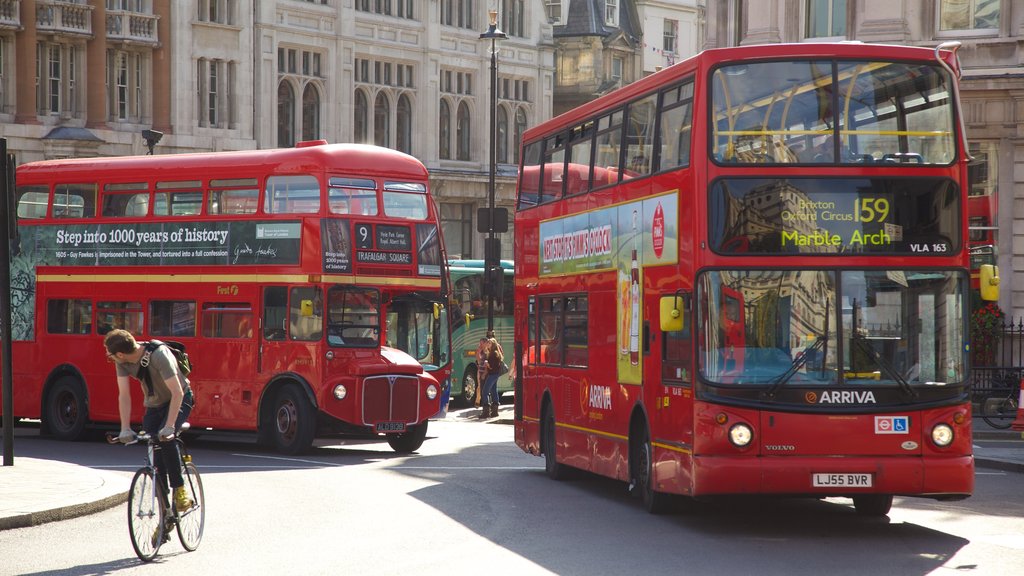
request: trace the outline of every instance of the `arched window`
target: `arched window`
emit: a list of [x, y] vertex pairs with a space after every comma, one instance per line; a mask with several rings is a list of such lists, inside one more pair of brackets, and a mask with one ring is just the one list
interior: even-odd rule
[[354, 131], [353, 138], [356, 143], [364, 143], [368, 142], [367, 133], [368, 124], [367, 120], [368, 110], [368, 103], [365, 93], [361, 90], [356, 90], [355, 97], [354, 114], [353, 123]]
[[508, 163], [508, 112], [504, 107], [499, 106], [496, 111], [496, 161], [500, 163]]
[[444, 98], [440, 102], [439, 125], [439, 159], [451, 159], [450, 144], [450, 130], [451, 116], [449, 104]]
[[295, 125], [295, 97], [293, 89], [289, 82], [283, 80], [279, 85], [277, 97], [278, 101], [278, 147], [291, 147], [294, 145]]
[[320, 131], [320, 100], [318, 92], [313, 84], [307, 84], [304, 90], [302, 109], [302, 139], [307, 141], [319, 139]]
[[520, 160], [519, 155], [523, 134], [527, 128], [527, 120], [525, 110], [522, 108], [517, 108], [515, 116], [514, 138], [513, 145], [513, 162], [518, 165]]
[[412, 148], [411, 144], [412, 140], [412, 107], [408, 96], [404, 94], [399, 97], [397, 108], [397, 119], [396, 146], [397, 150], [410, 154], [412, 153]]
[[471, 119], [468, 105], [464, 101], [459, 104], [457, 115], [457, 124], [456, 128], [457, 148], [456, 154], [458, 160], [470, 160], [471, 130]]
[[381, 92], [376, 96], [374, 107], [374, 143], [379, 146], [385, 147], [389, 147], [390, 143], [389, 137], [390, 123], [390, 109], [388, 100], [385, 93]]

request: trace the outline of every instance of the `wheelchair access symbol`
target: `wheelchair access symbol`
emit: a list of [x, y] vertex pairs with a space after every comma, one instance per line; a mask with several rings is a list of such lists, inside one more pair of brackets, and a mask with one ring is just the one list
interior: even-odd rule
[[909, 434], [909, 416], [875, 416], [874, 427], [875, 434]]

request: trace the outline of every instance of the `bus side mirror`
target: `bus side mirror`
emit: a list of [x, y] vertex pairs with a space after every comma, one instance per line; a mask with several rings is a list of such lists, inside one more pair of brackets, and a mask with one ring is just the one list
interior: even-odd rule
[[990, 264], [985, 264], [980, 267], [979, 274], [979, 288], [982, 299], [986, 301], [993, 301], [998, 300], [1000, 279], [997, 266]]
[[313, 301], [309, 299], [303, 299], [300, 303], [300, 315], [303, 317], [309, 317], [313, 316]]
[[675, 332], [682, 331], [685, 326], [685, 320], [686, 300], [682, 294], [676, 293], [677, 294], [666, 296], [662, 296], [660, 300], [660, 327], [663, 332]]

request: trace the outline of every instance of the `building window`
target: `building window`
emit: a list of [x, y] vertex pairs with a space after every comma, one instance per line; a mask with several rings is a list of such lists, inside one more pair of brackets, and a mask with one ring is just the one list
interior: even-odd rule
[[557, 25], [561, 24], [562, 10], [562, 4], [561, 0], [545, 0], [546, 8], [546, 15], [549, 23]]
[[443, 25], [475, 30], [474, 15], [473, 8], [475, 0], [440, 0], [441, 22]]
[[282, 81], [279, 85], [277, 99], [278, 97], [278, 139], [277, 146], [281, 148], [293, 147], [294, 143], [294, 120], [295, 98], [294, 90], [288, 81]]
[[402, 94], [399, 98], [397, 108], [396, 141], [396, 149], [407, 154], [412, 154], [412, 106], [408, 95]]
[[677, 51], [678, 25], [678, 21], [674, 20], [664, 20], [663, 49], [665, 53], [675, 54]]
[[847, 0], [808, 0], [807, 7], [807, 38], [837, 37], [846, 35], [846, 22]]
[[235, 63], [221, 60], [198, 59], [197, 64], [197, 81], [198, 125], [216, 128], [228, 128], [233, 119], [235, 111], [233, 99], [232, 88], [235, 78]]
[[472, 246], [473, 230], [472, 220], [473, 208], [472, 204], [440, 203], [440, 216], [443, 236], [445, 240], [448, 257], [454, 259], [467, 259], [472, 258], [473, 254]]
[[382, 92], [377, 95], [374, 106], [374, 143], [379, 146], [386, 147], [390, 147], [390, 104], [386, 95]]
[[112, 88], [108, 91], [109, 99], [109, 118], [114, 121], [129, 121], [137, 123], [143, 123], [145, 94], [146, 87], [151, 85], [146, 77], [148, 54], [116, 50], [112, 50], [108, 54], [107, 68], [108, 72], [108, 83]]
[[413, 0], [357, 0], [356, 7], [357, 11], [375, 13], [387, 16], [395, 16], [408, 19], [414, 19], [414, 4]]
[[354, 141], [357, 143], [367, 143], [368, 111], [368, 103], [366, 95], [363, 90], [357, 90], [355, 94], [354, 116], [353, 120], [354, 130]]
[[508, 120], [508, 112], [504, 107], [499, 106], [496, 112], [496, 161], [500, 163], [507, 163], [508, 161]]
[[[292, 146], [296, 137], [302, 140], [314, 140], [321, 137], [321, 103], [324, 97], [323, 77], [321, 67], [322, 55], [314, 51], [295, 48], [284, 48], [278, 47], [278, 80], [280, 84], [288, 84], [290, 101], [289, 139], [292, 141], [285, 146]], [[300, 93], [302, 100], [299, 107], [296, 99]], [[296, 127], [301, 127], [301, 132], [296, 133]], [[279, 112], [284, 112], [279, 103]], [[279, 117], [279, 123], [283, 120]]]
[[229, 25], [234, 23], [234, 13], [236, 0], [198, 0], [198, 20], [202, 22], [206, 22]]
[[510, 36], [517, 37], [525, 37], [524, 14], [524, 0], [503, 0], [503, 19], [498, 23], [500, 28]]
[[471, 117], [468, 104], [464, 101], [459, 104], [457, 115], [457, 124], [456, 128], [457, 148], [456, 152], [458, 160], [462, 160], [467, 161], [471, 159], [470, 149], [472, 140], [471, 135]]
[[513, 148], [513, 163], [518, 165], [520, 160], [519, 155], [523, 134], [527, 128], [527, 116], [524, 108], [521, 107], [516, 110], [515, 117]]
[[81, 54], [85, 53], [78, 46], [69, 44], [40, 42], [38, 46], [37, 59], [37, 102], [40, 115], [56, 115], [64, 118], [79, 117], [80, 96], [77, 84], [77, 74], [79, 69]]
[[1000, 0], [939, 0], [939, 31], [974, 30], [997, 30], [999, 26], [1000, 10]]
[[605, 24], [612, 26], [618, 26], [618, 0], [605, 0]]
[[320, 136], [320, 96], [315, 86], [311, 84], [307, 84], [304, 89], [302, 111], [303, 140], [309, 141], [318, 139]]
[[439, 159], [451, 159], [450, 142], [450, 132], [451, 116], [450, 107], [447, 101], [443, 99], [440, 101], [439, 120]]
[[9, 88], [8, 88], [10, 64], [7, 59], [10, 52], [8, 45], [8, 38], [0, 35], [0, 113], [8, 113], [8, 98]]

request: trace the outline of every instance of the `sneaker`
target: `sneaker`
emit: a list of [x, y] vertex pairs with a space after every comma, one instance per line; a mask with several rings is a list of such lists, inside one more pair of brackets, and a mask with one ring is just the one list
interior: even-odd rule
[[169, 542], [170, 539], [169, 530], [161, 527], [158, 527], [154, 532], [151, 539], [151, 545], [155, 548], [161, 545], [161, 544]]
[[179, 513], [189, 510], [193, 505], [193, 501], [190, 499], [183, 486], [174, 489], [174, 501], [176, 509]]

